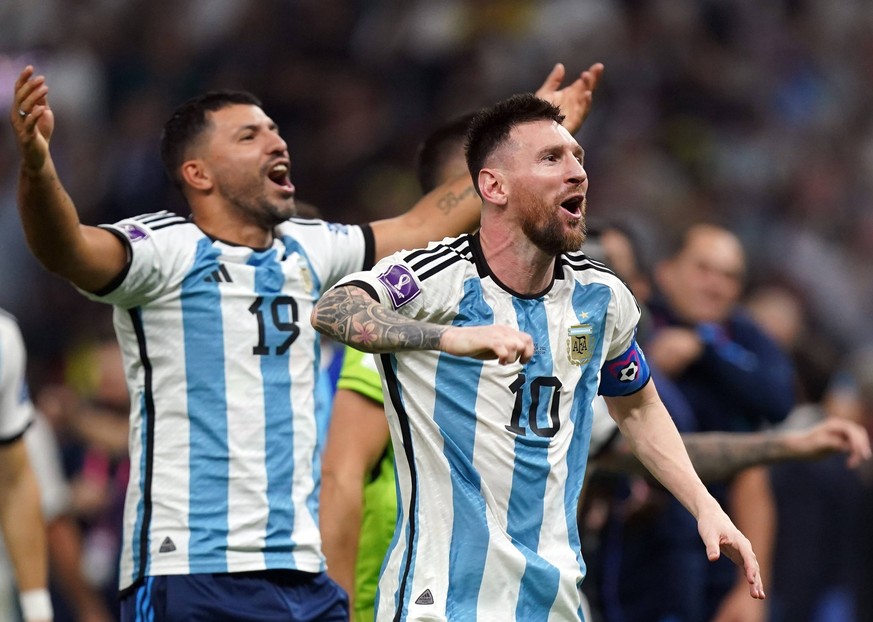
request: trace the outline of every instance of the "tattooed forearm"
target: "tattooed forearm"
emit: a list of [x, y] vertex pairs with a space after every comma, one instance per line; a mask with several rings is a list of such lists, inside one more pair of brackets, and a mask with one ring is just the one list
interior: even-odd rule
[[468, 198], [474, 197], [476, 193], [473, 185], [471, 184], [459, 194], [457, 194], [453, 191], [448, 192], [444, 196], [440, 198], [437, 204], [438, 209], [447, 215], [451, 212], [463, 201]]
[[[768, 464], [792, 458], [792, 452], [786, 435], [775, 432], [747, 433], [730, 433], [712, 432], [683, 434], [682, 438], [694, 468], [701, 480], [709, 483], [727, 480], [743, 469], [757, 465]], [[647, 475], [647, 471], [623, 441], [617, 441], [611, 452], [598, 460], [597, 466], [603, 470], [641, 475]]]
[[360, 288], [352, 285], [333, 289], [324, 295], [315, 306], [311, 318], [312, 324], [318, 331], [365, 352], [381, 352], [407, 350], [439, 349], [440, 338], [447, 327], [409, 319], [382, 306]]
[[701, 433], [683, 437], [688, 453], [699, 476], [705, 481], [716, 481], [728, 479], [740, 471], [751, 466], [770, 463], [786, 459], [788, 455], [788, 449], [784, 436], [774, 432], [732, 434], [714, 432], [715, 433]]

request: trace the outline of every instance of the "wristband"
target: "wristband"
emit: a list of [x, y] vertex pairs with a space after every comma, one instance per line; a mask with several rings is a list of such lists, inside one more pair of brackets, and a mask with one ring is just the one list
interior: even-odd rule
[[24, 620], [27, 622], [33, 620], [52, 620], [53, 612], [50, 596], [48, 590], [44, 588], [39, 588], [20, 593], [19, 601]]

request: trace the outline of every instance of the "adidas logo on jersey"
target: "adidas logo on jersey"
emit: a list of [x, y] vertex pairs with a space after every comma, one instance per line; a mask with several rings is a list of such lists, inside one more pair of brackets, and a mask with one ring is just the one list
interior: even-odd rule
[[208, 276], [204, 278], [204, 282], [215, 282], [219, 283], [224, 282], [230, 283], [233, 282], [231, 277], [226, 268], [224, 264], [219, 264], [219, 268], [215, 270]]
[[434, 605], [434, 600], [431, 590], [427, 589], [415, 600], [415, 604], [420, 605]]
[[175, 551], [176, 547], [173, 541], [169, 537], [165, 537], [159, 549], [159, 553], [166, 553]]

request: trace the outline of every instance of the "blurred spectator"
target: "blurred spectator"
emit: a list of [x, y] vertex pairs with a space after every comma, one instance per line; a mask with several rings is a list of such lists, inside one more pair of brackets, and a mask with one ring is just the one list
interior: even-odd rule
[[[773, 581], [770, 591], [772, 622], [859, 622], [859, 597], [867, 589], [859, 582], [858, 570], [865, 562], [863, 547], [859, 547], [867, 523], [863, 522], [864, 487], [861, 473], [848, 469], [843, 459], [835, 456], [815, 462], [795, 462], [776, 465], [771, 470], [778, 520], [775, 545]], [[788, 289], [770, 284], [752, 292], [745, 305], [759, 324], [791, 354], [796, 364], [799, 394], [803, 401], [778, 428], [786, 430], [804, 429], [830, 418], [860, 419], [859, 376], [864, 370], [858, 363], [841, 375], [835, 375], [836, 358], [819, 331], [809, 325], [803, 300]]]
[[[793, 374], [789, 358], [737, 308], [745, 272], [744, 251], [739, 241], [726, 230], [710, 225], [697, 225], [687, 229], [655, 271], [657, 294], [650, 303], [654, 330], [643, 345], [651, 365], [672, 379], [688, 406], [684, 416], [672, 410], [681, 432], [750, 431], [786, 417], [793, 402]], [[696, 528], [675, 500], [640, 484], [630, 489], [624, 517], [608, 528], [603, 548], [603, 605], [608, 620], [704, 622], [728, 615], [747, 621], [767, 619], [764, 606], [745, 597], [745, 580], [720, 561], [710, 565], [695, 544]], [[766, 472], [757, 467], [741, 472], [727, 485], [711, 484], [710, 488], [754, 545], [766, 584], [768, 580], [775, 517]]]

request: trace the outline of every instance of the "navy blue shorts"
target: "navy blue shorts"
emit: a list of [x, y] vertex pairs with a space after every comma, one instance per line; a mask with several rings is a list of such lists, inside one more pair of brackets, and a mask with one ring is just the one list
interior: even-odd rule
[[249, 622], [347, 622], [349, 618], [348, 598], [345, 592], [323, 572], [315, 574], [293, 571], [272, 570], [254, 572], [211, 574], [175, 575], [147, 577], [144, 583], [121, 598], [121, 622], [217, 622], [224, 621]]

